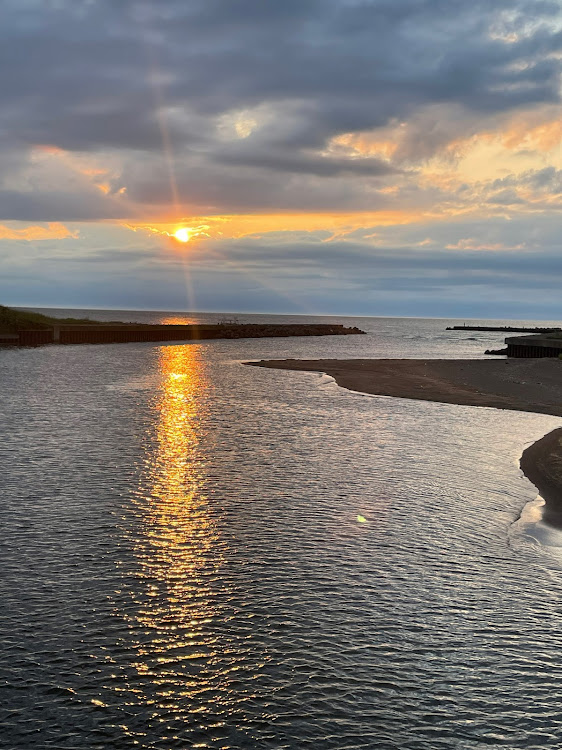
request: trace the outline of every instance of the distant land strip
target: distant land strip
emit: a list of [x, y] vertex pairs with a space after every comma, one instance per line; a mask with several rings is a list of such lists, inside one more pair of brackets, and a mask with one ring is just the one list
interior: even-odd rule
[[[350, 390], [372, 394], [444, 403], [523, 411], [562, 417], [562, 361], [548, 358], [500, 360], [392, 360], [265, 360], [246, 364], [259, 367], [324, 373], [334, 378], [339, 385]], [[562, 428], [558, 428], [524, 451], [520, 464], [523, 472], [538, 489], [546, 503], [543, 521], [562, 529]]]

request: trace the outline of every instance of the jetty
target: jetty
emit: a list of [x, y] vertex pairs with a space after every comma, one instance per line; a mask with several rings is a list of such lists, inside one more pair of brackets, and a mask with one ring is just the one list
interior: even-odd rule
[[39, 346], [53, 344], [99, 344], [141, 342], [164, 342], [251, 338], [343, 335], [365, 334], [358, 327], [346, 327], [338, 323], [320, 324], [313, 323], [275, 324], [262, 324], [229, 322], [213, 324], [164, 324], [158, 325], [114, 322], [106, 323], [96, 321], [54, 318], [36, 313], [30, 313], [0, 306], [0, 346]]
[[562, 328], [523, 327], [511, 326], [488, 326], [466, 325], [460, 326], [450, 326], [445, 329], [448, 330], [468, 331], [497, 332], [514, 332], [539, 333], [554, 333], [558, 332], [562, 333]]

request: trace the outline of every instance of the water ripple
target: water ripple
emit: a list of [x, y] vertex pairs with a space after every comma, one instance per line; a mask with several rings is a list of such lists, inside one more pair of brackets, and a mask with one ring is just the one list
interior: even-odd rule
[[[523, 446], [559, 423], [550, 417], [364, 397], [338, 389], [320, 376], [243, 368], [238, 360], [267, 357], [267, 341], [241, 341], [179, 346], [70, 347], [0, 353], [4, 423], [0, 553], [2, 565], [0, 626], [3, 642], [2, 748], [117, 748], [285, 748], [434, 750], [438, 748], [557, 748], [562, 720], [558, 704], [561, 619], [560, 549], [524, 510], [536, 494], [516, 466]], [[330, 342], [287, 342], [285, 356], [317, 356]], [[425, 332], [406, 346], [429, 346]]]

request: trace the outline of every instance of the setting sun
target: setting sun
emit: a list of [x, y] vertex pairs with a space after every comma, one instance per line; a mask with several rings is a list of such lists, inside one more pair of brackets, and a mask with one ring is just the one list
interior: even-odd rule
[[175, 238], [181, 242], [185, 243], [189, 241], [190, 237], [189, 231], [185, 228], [180, 228], [174, 233]]

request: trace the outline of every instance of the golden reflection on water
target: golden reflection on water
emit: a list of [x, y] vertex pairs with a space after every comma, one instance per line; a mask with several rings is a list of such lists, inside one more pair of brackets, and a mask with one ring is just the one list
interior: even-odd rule
[[155, 449], [148, 460], [147, 475], [138, 509], [143, 531], [137, 538], [135, 552], [140, 567], [137, 577], [140, 581], [134, 627], [139, 637], [134, 646], [138, 657], [133, 665], [141, 680], [140, 699], [155, 707], [152, 716], [162, 722], [163, 715], [175, 723], [189, 711], [191, 701], [198, 695], [201, 708], [201, 694], [209, 688], [209, 664], [215, 655], [212, 622], [217, 613], [211, 586], [223, 559], [219, 534], [205, 497], [201, 492], [204, 476], [204, 463], [200, 452], [201, 424], [206, 408], [209, 384], [199, 346], [163, 346], [160, 351], [160, 371], [161, 379]]

